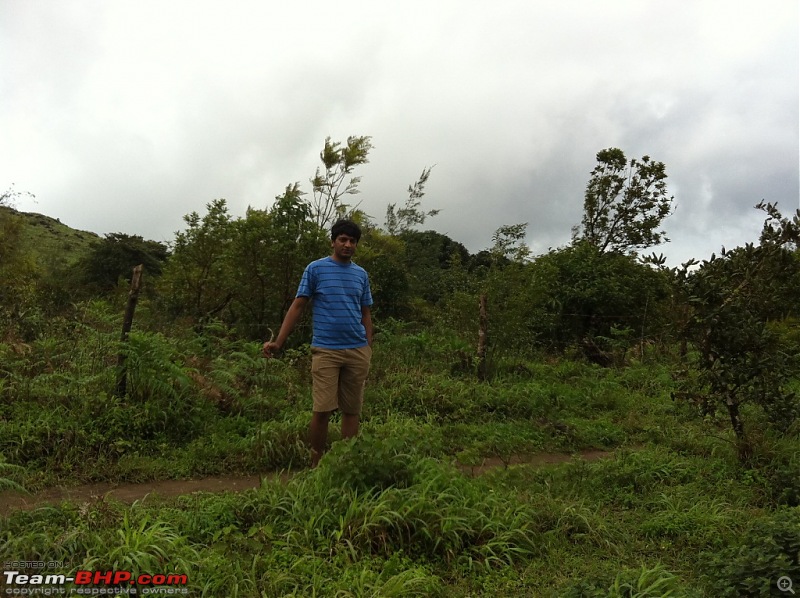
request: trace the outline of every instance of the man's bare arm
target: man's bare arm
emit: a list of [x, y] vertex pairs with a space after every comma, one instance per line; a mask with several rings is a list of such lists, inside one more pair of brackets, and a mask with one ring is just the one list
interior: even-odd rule
[[371, 316], [371, 308], [368, 306], [362, 306], [361, 310], [362, 314], [362, 318], [361, 321], [365, 328], [368, 345], [371, 347], [373, 343], [373, 326]]
[[273, 340], [265, 342], [263, 346], [263, 352], [266, 357], [271, 357], [275, 352], [280, 351], [302, 315], [309, 300], [309, 297], [296, 297], [290, 307], [285, 316], [277, 337]]

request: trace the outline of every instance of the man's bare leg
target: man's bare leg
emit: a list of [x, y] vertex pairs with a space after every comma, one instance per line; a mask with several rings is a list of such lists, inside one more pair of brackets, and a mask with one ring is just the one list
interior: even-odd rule
[[343, 440], [357, 436], [359, 429], [359, 423], [360, 419], [359, 414], [342, 414], [341, 433]]
[[311, 447], [311, 468], [316, 467], [325, 451], [328, 433], [328, 426], [331, 412], [313, 412], [310, 427], [309, 439]]

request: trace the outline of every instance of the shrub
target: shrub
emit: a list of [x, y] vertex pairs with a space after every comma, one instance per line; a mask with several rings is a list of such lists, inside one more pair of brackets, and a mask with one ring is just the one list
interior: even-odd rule
[[704, 555], [708, 565], [708, 573], [705, 579], [714, 595], [722, 597], [753, 596], [771, 596], [777, 580], [784, 575], [796, 580], [800, 578], [800, 507], [782, 509], [753, 523], [745, 534], [740, 545], [729, 547], [719, 552]]

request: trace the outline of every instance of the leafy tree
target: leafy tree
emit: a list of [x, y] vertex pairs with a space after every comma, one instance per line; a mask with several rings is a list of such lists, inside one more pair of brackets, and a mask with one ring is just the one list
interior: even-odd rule
[[287, 187], [283, 195], [278, 197], [270, 211], [273, 238], [271, 239], [275, 262], [280, 283], [282, 311], [287, 310], [294, 298], [300, 278], [305, 267], [310, 261], [324, 255], [329, 249], [329, 233], [315, 223], [313, 209], [302, 197], [299, 187], [295, 184]]
[[148, 275], [156, 276], [160, 275], [168, 255], [167, 247], [163, 244], [155, 241], [146, 241], [140, 236], [121, 233], [109, 233], [105, 238], [94, 243], [89, 252], [78, 264], [84, 283], [103, 291], [109, 291], [115, 288], [120, 278], [129, 280], [136, 265], [142, 264]]
[[800, 237], [800, 209], [792, 219], [783, 217], [774, 204], [761, 203], [756, 207], [767, 213], [759, 245], [747, 244], [702, 262], [697, 269], [693, 260], [676, 270], [676, 277], [689, 301], [691, 313], [684, 332], [688, 340], [697, 350], [697, 357], [679, 377], [682, 381], [681, 395], [701, 402], [707, 412], [719, 404], [724, 405], [737, 439], [740, 458], [746, 462], [752, 455], [752, 447], [741, 412], [742, 405], [749, 403], [761, 407], [775, 427], [785, 429], [800, 417], [800, 404], [789, 388], [789, 382], [800, 372], [799, 347], [791, 335], [784, 334], [776, 321], [780, 318], [800, 316], [796, 300], [800, 293], [800, 266], [795, 253]]
[[176, 233], [172, 255], [164, 270], [160, 286], [174, 313], [189, 315], [201, 323], [219, 315], [230, 303], [233, 297], [231, 290], [231, 269], [227, 258], [234, 231], [225, 199], [216, 199], [207, 205], [207, 214], [201, 218], [196, 211], [183, 217], [188, 229]]
[[405, 259], [405, 244], [400, 238], [386, 234], [374, 227], [364, 229], [355, 261], [369, 272], [370, 282], [374, 302], [373, 311], [378, 318], [402, 318], [409, 316], [411, 295], [410, 290], [410, 274]]
[[524, 243], [527, 227], [527, 223], [520, 223], [512, 225], [506, 225], [502, 226], [495, 231], [492, 238], [493, 244], [490, 253], [496, 265], [504, 261], [521, 262], [527, 261], [530, 255], [530, 248]]
[[362, 177], [350, 176], [355, 168], [368, 162], [368, 155], [372, 147], [370, 136], [349, 136], [345, 147], [339, 142], [332, 142], [330, 137], [326, 138], [320, 157], [324, 167], [324, 172], [318, 167], [311, 181], [313, 189], [312, 212], [315, 224], [322, 228], [326, 228], [337, 218], [345, 215], [348, 206], [342, 203], [342, 198], [346, 195], [353, 195], [359, 193], [358, 186]]
[[624, 350], [636, 342], [652, 339], [664, 326], [662, 307], [670, 295], [669, 279], [666, 274], [639, 262], [634, 256], [613, 252], [604, 253], [591, 243], [579, 242], [569, 247], [555, 250], [537, 258], [532, 264], [530, 298], [535, 315], [530, 324], [539, 342], [547, 348], [563, 350], [569, 347], [577, 347], [590, 359], [604, 365], [612, 364], [614, 351]]
[[424, 231], [407, 230], [398, 235], [404, 246], [404, 260], [408, 275], [411, 296], [419, 298], [430, 303], [436, 303], [452, 290], [444, 283], [455, 255], [460, 263], [466, 263], [469, 258], [469, 252], [463, 245], [444, 234], [432, 230]]
[[499, 227], [493, 235], [491, 248], [475, 256], [463, 255], [452, 248], [447, 259], [447, 269], [442, 273], [440, 285], [445, 317], [450, 325], [455, 327], [463, 339], [471, 344], [476, 340], [477, 350], [475, 358], [468, 357], [468, 361], [473, 361], [479, 378], [485, 379], [489, 376], [490, 364], [498, 354], [530, 348], [530, 338], [526, 332], [531, 310], [529, 290], [529, 260], [530, 250], [524, 242], [527, 223]]
[[421, 209], [421, 200], [425, 193], [424, 189], [431, 172], [431, 168], [425, 168], [419, 178], [413, 185], [409, 185], [408, 192], [409, 196], [403, 208], [396, 208], [396, 204], [387, 205], [386, 220], [386, 230], [391, 235], [396, 235], [412, 230], [415, 226], [424, 224], [427, 217], [437, 215], [440, 210], [430, 210], [426, 212]]
[[480, 286], [481, 292], [485, 294], [488, 324], [487, 334], [491, 340], [491, 356], [506, 353], [529, 352], [535, 340], [531, 323], [535, 318], [535, 295], [537, 291], [532, 285], [532, 271], [531, 264], [528, 260], [529, 250], [521, 241], [524, 236], [524, 225], [513, 225], [520, 228], [501, 227], [494, 235], [495, 242], [490, 251], [492, 261]]
[[601, 252], [610, 251], [628, 252], [646, 248], [668, 241], [663, 230], [658, 230], [662, 222], [672, 211], [673, 197], [667, 195], [665, 164], [653, 160], [648, 156], [627, 161], [622, 149], [610, 148], [597, 153], [598, 164], [593, 170], [585, 192], [584, 215], [580, 227], [573, 232], [574, 241], [585, 241], [594, 246]]
[[227, 258], [231, 273], [232, 321], [243, 334], [250, 338], [267, 339], [269, 327], [278, 324], [294, 298], [302, 272], [308, 262], [319, 257], [326, 251], [328, 244], [325, 234], [312, 220], [310, 206], [303, 200], [297, 184], [287, 186], [283, 195], [277, 197], [269, 211], [248, 209], [245, 219], [237, 219], [232, 225], [232, 236]]
[[224, 262], [229, 270], [231, 302], [229, 306], [229, 323], [235, 326], [244, 336], [254, 338], [268, 338], [265, 334], [270, 321], [277, 320], [280, 316], [280, 306], [282, 302], [282, 289], [276, 272], [280, 267], [272, 263], [275, 253], [271, 245], [276, 242], [272, 225], [272, 220], [267, 211], [248, 208], [245, 217], [231, 221], [231, 239], [224, 258]]

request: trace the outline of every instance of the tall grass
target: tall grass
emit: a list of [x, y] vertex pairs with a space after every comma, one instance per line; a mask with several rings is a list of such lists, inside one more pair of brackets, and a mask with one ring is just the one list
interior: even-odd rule
[[[378, 335], [359, 438], [342, 443], [338, 416], [331, 419], [330, 448], [318, 469], [308, 470], [307, 428], [311, 401], [307, 350], [301, 347], [276, 360], [262, 360], [259, 345], [230, 338], [223, 329], [209, 327], [204, 335], [134, 331], [126, 348], [130, 378], [128, 396], [114, 396], [118, 317], [101, 304], [86, 304], [74, 322], [52, 322], [53, 335], [20, 346], [0, 345], [0, 485], [37, 487], [98, 479], [138, 481], [199, 475], [291, 471], [288, 481], [266, 480], [259, 489], [238, 494], [196, 495], [129, 506], [104, 499], [13, 513], [0, 521], [0, 556], [6, 560], [58, 560], [79, 567], [186, 572], [196, 596], [668, 596], [762, 594], [763, 580], [795, 565], [798, 431], [757, 436], [756, 467], [744, 468], [737, 460], [726, 422], [698, 416], [672, 400], [668, 363], [609, 370], [570, 361], [508, 361], [489, 382], [479, 383], [462, 366], [460, 354], [470, 348], [449, 335], [388, 327]], [[537, 466], [517, 464], [542, 451], [570, 453], [590, 449], [607, 450], [606, 459]], [[502, 466], [473, 478], [468, 470], [491, 461]]]

